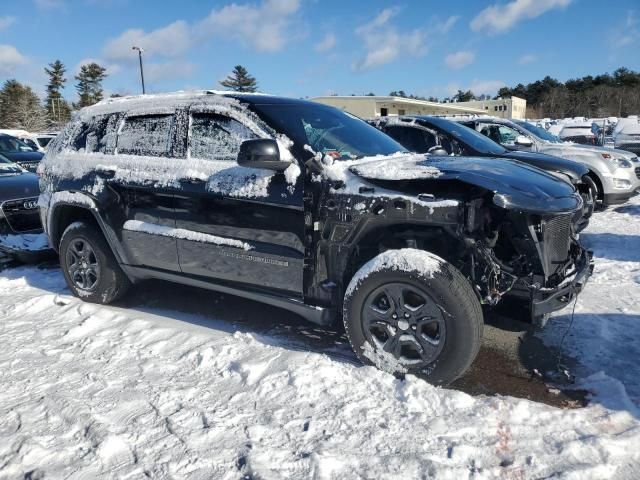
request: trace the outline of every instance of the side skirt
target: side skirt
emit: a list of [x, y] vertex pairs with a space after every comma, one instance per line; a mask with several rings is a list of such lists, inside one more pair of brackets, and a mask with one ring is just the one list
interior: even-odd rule
[[120, 265], [127, 276], [134, 281], [152, 278], [196, 287], [236, 296], [259, 302], [289, 311], [301, 316], [310, 322], [324, 326], [332, 325], [336, 318], [335, 310], [322, 307], [310, 306], [297, 299], [249, 289], [245, 287], [240, 288], [235, 286], [216, 283], [174, 273], [153, 269], [124, 265]]

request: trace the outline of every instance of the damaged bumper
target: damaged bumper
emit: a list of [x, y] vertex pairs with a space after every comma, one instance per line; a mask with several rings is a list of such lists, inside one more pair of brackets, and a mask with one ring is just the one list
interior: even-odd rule
[[589, 250], [583, 249], [580, 256], [575, 263], [575, 272], [564, 280], [561, 284], [554, 288], [543, 288], [531, 289], [531, 308], [532, 318], [538, 317], [561, 309], [568, 305], [582, 290], [584, 286], [593, 272], [594, 265], [593, 258], [593, 253]]

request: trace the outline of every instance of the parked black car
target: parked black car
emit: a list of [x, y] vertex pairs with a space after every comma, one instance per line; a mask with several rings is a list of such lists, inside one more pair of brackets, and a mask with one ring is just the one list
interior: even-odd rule
[[0, 252], [22, 260], [30, 260], [44, 251], [48, 250], [48, 243], [45, 235], [43, 235], [37, 203], [39, 194], [39, 180], [35, 174], [27, 172], [22, 168], [0, 154]]
[[575, 220], [577, 232], [581, 231], [587, 226], [595, 206], [594, 195], [598, 190], [588, 174], [590, 169], [580, 163], [540, 153], [509, 150], [474, 130], [458, 123], [440, 117], [422, 116], [405, 116], [403, 117], [381, 117], [369, 122], [393, 138], [410, 151], [422, 153], [437, 153], [441, 155], [470, 156], [513, 159], [545, 170], [573, 184], [583, 198], [584, 204], [583, 211]]
[[41, 213], [52, 245], [59, 251], [63, 274], [70, 289], [85, 301], [111, 303], [125, 293], [131, 284], [152, 277], [238, 295], [288, 309], [325, 325], [342, 316], [353, 350], [362, 361], [396, 373], [412, 372], [435, 383], [448, 383], [467, 370], [480, 348], [483, 323], [481, 304], [494, 304], [517, 283], [527, 288], [534, 317], [566, 306], [590, 276], [591, 257], [572, 236], [571, 217], [582, 208], [582, 199], [568, 183], [535, 168], [500, 159], [434, 157], [408, 153], [400, 144], [365, 122], [336, 109], [311, 102], [261, 95], [205, 92], [111, 99], [83, 110], [52, 143], [41, 165]]
[[37, 151], [22, 141], [12, 136], [5, 134], [0, 134], [0, 154], [7, 158], [13, 162], [30, 171], [35, 172], [36, 168], [43, 157], [43, 153]]

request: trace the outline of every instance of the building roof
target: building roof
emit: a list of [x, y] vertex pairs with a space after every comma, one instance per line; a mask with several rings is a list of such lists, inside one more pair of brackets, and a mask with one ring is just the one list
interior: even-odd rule
[[404, 105], [419, 106], [435, 110], [452, 111], [458, 111], [462, 113], [485, 113], [484, 110], [470, 107], [466, 107], [458, 105], [455, 103], [442, 103], [404, 97], [388, 96], [323, 96], [319, 97], [315, 97], [310, 100], [315, 101], [330, 100], [334, 99], [341, 100], [373, 101], [379, 103], [392, 103], [398, 105]]

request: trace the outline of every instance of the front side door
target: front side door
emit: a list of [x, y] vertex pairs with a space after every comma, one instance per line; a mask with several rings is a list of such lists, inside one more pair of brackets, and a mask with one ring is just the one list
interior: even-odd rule
[[187, 160], [192, 171], [192, 177], [183, 179], [181, 187], [175, 196], [176, 226], [179, 232], [177, 243], [180, 267], [183, 273], [206, 278], [210, 280], [285, 292], [290, 295], [302, 295], [304, 248], [303, 244], [304, 224], [302, 174], [294, 180], [282, 173], [241, 167], [235, 162], [242, 142], [260, 135], [238, 119], [208, 111], [191, 111], [188, 120]]
[[534, 148], [530, 145], [530, 146], [519, 145], [516, 141], [517, 138], [523, 136], [521, 132], [503, 124], [487, 122], [480, 122], [476, 128], [478, 131], [504, 147], [511, 150], [519, 150], [530, 151]]

